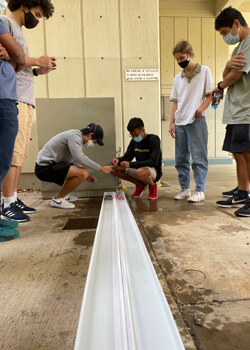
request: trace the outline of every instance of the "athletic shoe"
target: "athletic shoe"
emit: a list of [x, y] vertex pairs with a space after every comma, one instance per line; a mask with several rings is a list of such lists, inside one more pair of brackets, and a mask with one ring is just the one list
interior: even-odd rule
[[241, 208], [234, 212], [234, 213], [236, 216], [245, 217], [250, 217], [250, 202], [248, 199], [248, 202]]
[[220, 207], [228, 208], [235, 207], [241, 208], [247, 203], [248, 199], [248, 197], [243, 199], [236, 195], [230, 198], [225, 201], [217, 201], [216, 204]]
[[12, 202], [9, 207], [5, 208], [3, 208], [3, 203], [2, 206], [2, 212], [1, 217], [2, 219], [11, 220], [19, 222], [25, 222], [30, 220], [29, 216], [25, 214], [17, 207], [15, 202]]
[[156, 182], [154, 186], [149, 186], [149, 196], [147, 197], [150, 201], [151, 200], [157, 199], [158, 195], [157, 194], [157, 184]]
[[190, 202], [199, 202], [205, 200], [205, 196], [204, 192], [200, 191], [196, 191], [194, 194], [187, 199]]
[[18, 222], [13, 220], [14, 221], [0, 219], [0, 228], [7, 228], [11, 229], [16, 227], [18, 226]]
[[230, 191], [222, 192], [222, 195], [229, 198], [238, 194], [238, 185], [237, 187]]
[[190, 197], [191, 195], [190, 189], [189, 188], [187, 189], [182, 189], [174, 198], [174, 199], [179, 200], [180, 200]]
[[144, 190], [146, 189], [147, 185], [148, 184], [145, 184], [141, 185], [136, 185], [136, 189], [135, 192], [130, 196], [134, 198], [137, 197], [141, 197], [141, 194], [142, 196]]
[[64, 198], [69, 202], [74, 202], [78, 200], [78, 197], [75, 197], [69, 194]]
[[22, 202], [19, 198], [17, 198], [16, 202], [15, 202], [17, 207], [24, 213], [27, 214], [31, 214], [36, 212], [36, 209], [29, 207]]
[[65, 198], [55, 199], [53, 196], [51, 203], [49, 204], [53, 207], [64, 209], [71, 209], [75, 208], [75, 205], [71, 203], [69, 203]]
[[18, 237], [20, 233], [19, 231], [15, 229], [11, 229], [4, 227], [0, 227], [0, 242], [4, 242], [7, 241], [12, 240]]

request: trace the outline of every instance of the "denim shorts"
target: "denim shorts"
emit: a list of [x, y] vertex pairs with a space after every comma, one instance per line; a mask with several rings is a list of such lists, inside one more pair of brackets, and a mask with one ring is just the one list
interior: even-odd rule
[[36, 163], [35, 168], [35, 173], [39, 180], [46, 182], [50, 182], [55, 183], [60, 186], [63, 186], [66, 177], [70, 167], [73, 164], [68, 164], [64, 162], [54, 162], [46, 166], [41, 166]]
[[250, 124], [239, 124], [235, 125], [227, 125], [226, 128], [226, 133], [222, 150], [232, 153], [241, 153], [250, 151]]

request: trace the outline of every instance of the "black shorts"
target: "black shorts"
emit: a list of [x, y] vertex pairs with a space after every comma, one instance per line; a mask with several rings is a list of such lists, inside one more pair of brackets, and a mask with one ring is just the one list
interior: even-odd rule
[[72, 164], [68, 164], [63, 162], [59, 162], [59, 163], [54, 162], [49, 165], [45, 166], [38, 165], [36, 162], [35, 169], [35, 173], [38, 178], [42, 181], [55, 183], [60, 186], [62, 186], [63, 185], [69, 169]]
[[227, 125], [226, 129], [226, 133], [224, 141], [223, 148], [222, 149], [231, 153], [241, 153], [245, 152], [250, 151], [250, 125], [248, 124], [238, 124], [236, 125]]

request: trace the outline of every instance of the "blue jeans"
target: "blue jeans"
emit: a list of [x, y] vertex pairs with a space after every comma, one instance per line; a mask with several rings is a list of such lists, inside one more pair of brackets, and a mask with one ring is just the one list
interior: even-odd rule
[[[14, 147], [15, 140], [18, 130], [18, 118], [17, 120], [18, 110], [16, 104], [13, 100], [4, 99], [0, 99], [0, 190], [1, 188], [1, 183], [3, 179], [7, 173], [11, 165]], [[1, 193], [0, 195], [0, 204], [1, 202]]]
[[200, 191], [204, 192], [206, 184], [208, 169], [207, 149], [208, 137], [207, 124], [204, 116], [200, 117], [197, 117], [192, 124], [185, 125], [181, 126], [175, 125], [175, 166], [178, 172], [178, 176], [180, 185], [182, 189], [190, 188], [190, 153], [192, 158], [192, 166], [196, 187], [195, 191]]

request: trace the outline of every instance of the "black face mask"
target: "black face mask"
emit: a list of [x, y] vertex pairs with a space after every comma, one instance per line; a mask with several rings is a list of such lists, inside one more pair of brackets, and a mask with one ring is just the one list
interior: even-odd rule
[[34, 15], [30, 12], [30, 9], [29, 12], [25, 13], [23, 10], [25, 18], [23, 19], [25, 19], [25, 23], [24, 24], [27, 29], [32, 29], [36, 27], [38, 25], [39, 21], [39, 20], [36, 19]]
[[186, 60], [182, 62], [180, 62], [178, 63], [181, 68], [185, 69], [188, 65], [190, 61]]

